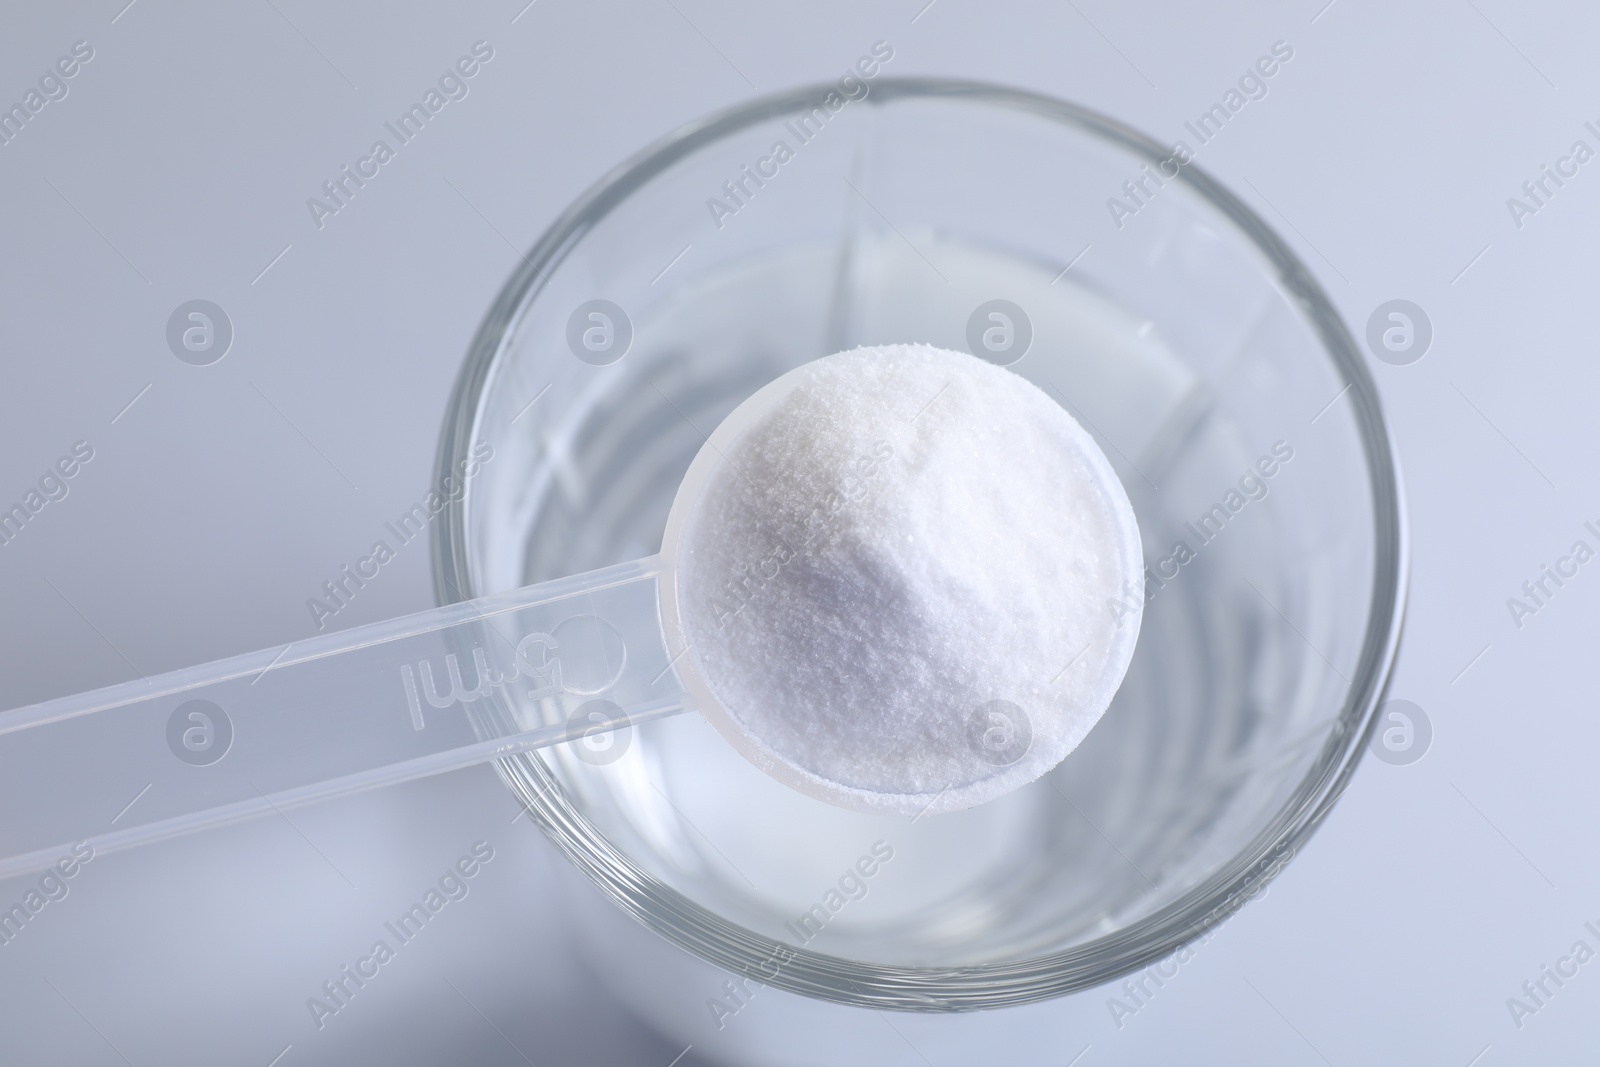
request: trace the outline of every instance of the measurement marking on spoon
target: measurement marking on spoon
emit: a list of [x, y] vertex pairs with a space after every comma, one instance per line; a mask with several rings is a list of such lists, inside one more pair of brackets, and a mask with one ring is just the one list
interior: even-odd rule
[[[556, 624], [549, 632], [536, 631], [525, 634], [513, 647], [513, 660], [508, 670], [490, 664], [485, 647], [473, 644], [469, 653], [475, 680], [470, 687], [464, 682], [460, 657], [455, 651], [444, 654], [445, 689], [440, 688], [429, 655], [398, 667], [413, 730], [425, 730], [423, 702], [437, 710], [446, 710], [456, 704], [470, 704], [521, 678], [534, 683], [526, 695], [529, 699], [569, 693], [586, 696], [609, 690], [621, 676], [626, 664], [627, 648], [616, 628], [598, 615], [574, 615]], [[612, 646], [603, 677], [587, 676], [580, 652], [597, 636], [591, 629], [599, 626], [598, 647]], [[564, 660], [557, 652], [565, 646], [575, 654]], [[617, 654], [614, 663], [609, 658], [611, 650]]]

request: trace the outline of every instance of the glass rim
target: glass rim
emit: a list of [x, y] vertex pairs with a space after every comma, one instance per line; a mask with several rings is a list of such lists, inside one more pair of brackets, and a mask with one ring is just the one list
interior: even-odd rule
[[[624, 911], [671, 942], [708, 962], [739, 974], [761, 968], [762, 983], [814, 998], [863, 1007], [915, 1011], [957, 1011], [1025, 1004], [1088, 989], [1150, 965], [1214, 928], [1261, 890], [1319, 826], [1348, 783], [1370, 738], [1400, 641], [1409, 566], [1409, 544], [1401, 472], [1374, 381], [1343, 319], [1304, 263], [1252, 209], [1194, 163], [1187, 163], [1175, 176], [1236, 225], [1277, 271], [1277, 280], [1315, 330], [1328, 357], [1347, 385], [1364, 454], [1374, 510], [1373, 579], [1365, 634], [1343, 705], [1313, 763], [1286, 802], [1248, 844], [1199, 883], [1137, 922], [1067, 949], [1025, 959], [935, 968], [883, 965], [834, 956], [781, 942], [735, 924], [665, 884], [612, 844], [565, 796], [542, 762], [530, 753], [497, 761], [497, 771], [556, 846]], [[696, 150], [757, 123], [817, 103], [832, 86], [822, 82], [757, 98], [687, 124], [638, 152], [597, 181], [554, 221], [519, 264], [488, 311], [466, 354], [447, 408], [436, 461], [436, 478], [448, 474], [469, 451], [490, 374], [522, 312], [541, 293], [545, 279], [598, 221], [656, 175]], [[862, 102], [877, 105], [908, 98], [941, 99], [996, 106], [1067, 125], [1109, 142], [1154, 165], [1171, 155], [1159, 142], [1103, 114], [1041, 94], [994, 84], [952, 79], [879, 77]], [[465, 526], [470, 486], [437, 524], [432, 549], [435, 596], [442, 605], [485, 594], [473, 584]], [[787, 959], [773, 976], [762, 965], [775, 958]]]

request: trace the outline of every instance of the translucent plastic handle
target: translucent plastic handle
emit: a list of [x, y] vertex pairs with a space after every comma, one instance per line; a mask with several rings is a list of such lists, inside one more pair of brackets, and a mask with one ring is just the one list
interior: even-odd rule
[[603, 764], [623, 752], [631, 726], [682, 711], [685, 700], [662, 634], [658, 604], [659, 556], [78, 695], [0, 713], [0, 878], [46, 869], [86, 842], [98, 852], [112, 851], [569, 741], [579, 759]]

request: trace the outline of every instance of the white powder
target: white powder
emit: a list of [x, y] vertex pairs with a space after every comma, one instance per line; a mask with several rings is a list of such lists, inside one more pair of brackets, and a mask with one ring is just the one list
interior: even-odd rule
[[916, 814], [974, 806], [1033, 780], [1068, 756], [1097, 722], [1120, 684], [1136, 643], [1143, 599], [1141, 550], [1135, 517], [1121, 484], [1098, 446], [1058, 402], [1019, 375], [970, 356], [920, 344], [855, 349], [802, 366], [750, 400], [716, 432], [681, 491], [667, 543], [677, 568], [664, 598], [688, 647], [680, 670], [710, 720], [746, 757], [804, 793], [859, 810]]

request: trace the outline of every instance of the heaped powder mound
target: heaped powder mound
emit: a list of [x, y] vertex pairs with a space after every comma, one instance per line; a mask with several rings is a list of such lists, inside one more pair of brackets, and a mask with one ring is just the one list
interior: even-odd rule
[[690, 689], [710, 698], [703, 710], [728, 740], [763, 769], [808, 794], [857, 810], [916, 814], [968, 808], [1036, 779], [1070, 754], [1099, 719], [1121, 683], [1137, 639], [1143, 600], [1141, 545], [1131, 504], [1104, 454], [1061, 404], [1018, 374], [970, 356], [920, 344], [852, 349], [802, 366], [753, 398], [754, 419], [735, 414], [707, 445], [709, 471], [689, 507], [676, 548], [675, 601]]

